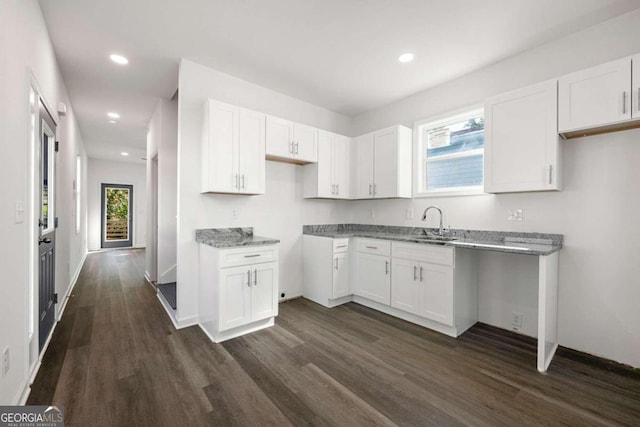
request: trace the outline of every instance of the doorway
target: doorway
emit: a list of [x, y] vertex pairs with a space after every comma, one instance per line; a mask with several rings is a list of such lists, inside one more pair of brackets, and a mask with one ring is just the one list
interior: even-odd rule
[[55, 306], [57, 298], [55, 292], [55, 230], [57, 221], [55, 215], [55, 162], [56, 140], [55, 136], [56, 126], [53, 119], [42, 102], [40, 101], [39, 109], [40, 125], [39, 133], [40, 137], [38, 152], [38, 213], [39, 217], [38, 224], [39, 231], [38, 236], [38, 306], [39, 350], [42, 350], [55, 323]]
[[133, 185], [109, 184], [103, 183], [101, 187], [101, 248], [108, 248], [131, 247], [133, 242]]

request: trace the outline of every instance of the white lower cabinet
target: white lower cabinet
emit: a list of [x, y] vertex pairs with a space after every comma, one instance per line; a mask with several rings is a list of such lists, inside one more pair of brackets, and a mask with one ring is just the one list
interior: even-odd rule
[[199, 308], [199, 325], [214, 342], [219, 342], [273, 325], [278, 312], [278, 245], [273, 245], [226, 249], [218, 249], [201, 243], [200, 247], [199, 288], [198, 298]]
[[349, 238], [336, 238], [308, 235], [303, 235], [303, 296], [308, 299], [327, 307], [332, 307], [349, 301], [351, 294], [350, 281]]
[[354, 281], [353, 286], [354, 294], [375, 302], [386, 305], [390, 304], [391, 273], [390, 242], [376, 239], [368, 239], [358, 238], [355, 243], [354, 268]]

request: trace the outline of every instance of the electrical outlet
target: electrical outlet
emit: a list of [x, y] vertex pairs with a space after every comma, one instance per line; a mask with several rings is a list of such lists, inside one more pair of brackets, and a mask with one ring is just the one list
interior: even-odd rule
[[407, 210], [406, 208], [406, 219], [410, 219], [409, 220], [414, 218], [414, 210], [412, 208], [408, 208]]
[[369, 213], [369, 218], [375, 218], [375, 210], [373, 209], [371, 209]]
[[511, 322], [514, 329], [521, 329], [523, 326], [523, 314], [515, 312], [512, 312], [512, 320]]
[[10, 368], [10, 357], [9, 348], [7, 347], [6, 346], [2, 353], [2, 377], [4, 377], [8, 372]]
[[514, 209], [516, 210], [509, 209], [507, 212], [507, 217], [509, 221], [523, 221], [523, 210], [521, 209]]

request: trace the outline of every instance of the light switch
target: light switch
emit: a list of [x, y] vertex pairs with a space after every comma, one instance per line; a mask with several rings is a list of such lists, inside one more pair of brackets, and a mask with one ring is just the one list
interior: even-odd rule
[[412, 208], [407, 208], [406, 211], [406, 219], [413, 219], [414, 217], [414, 212]]
[[509, 209], [507, 212], [508, 220], [511, 221], [523, 221], [523, 210], [521, 209], [514, 209], [516, 210]]
[[15, 223], [23, 223], [24, 221], [24, 213], [25, 215], [24, 203], [21, 201], [17, 201], [15, 205]]

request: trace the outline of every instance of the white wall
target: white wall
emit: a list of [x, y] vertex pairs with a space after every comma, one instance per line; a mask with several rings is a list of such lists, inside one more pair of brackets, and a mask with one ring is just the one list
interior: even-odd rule
[[[423, 209], [432, 204], [442, 207], [445, 213], [445, 224], [455, 228], [548, 232], [564, 234], [565, 242], [560, 257], [559, 340], [562, 345], [640, 367], [640, 263], [640, 226], [636, 214], [640, 209], [639, 189], [640, 129], [561, 142], [564, 150], [563, 171], [565, 187], [563, 192], [532, 193], [421, 199], [402, 201], [354, 201], [351, 220], [356, 222], [421, 226], [420, 215]], [[352, 136], [397, 123], [412, 126], [415, 121], [481, 102], [484, 98], [604, 62], [640, 52], [640, 9], [522, 54], [476, 72], [355, 118], [353, 122]], [[524, 333], [534, 335], [536, 328], [536, 293], [530, 291], [536, 280], [535, 262], [507, 255], [486, 253], [482, 255], [480, 313], [481, 321], [510, 329], [510, 313], [517, 310], [525, 315]], [[506, 221], [506, 210], [523, 208], [524, 222]], [[416, 220], [404, 220], [406, 208], [414, 208]], [[375, 219], [368, 218], [371, 209], [375, 209]], [[524, 266], [524, 270], [514, 269], [514, 263]], [[435, 214], [427, 224], [435, 226]], [[503, 270], [508, 272], [503, 276], [495, 273]]]
[[[157, 165], [158, 169], [157, 184], [158, 209], [157, 218], [158, 240], [155, 247], [156, 253], [156, 265], [152, 261], [153, 252], [148, 244], [147, 259], [147, 274], [159, 283], [167, 283], [176, 281], [176, 268], [177, 192], [177, 134], [178, 100], [163, 100], [159, 102], [150, 122], [147, 149], [147, 183], [148, 193], [151, 189], [152, 160], [157, 154]], [[152, 227], [152, 211], [147, 216], [147, 226]], [[147, 233], [150, 237], [151, 229]], [[152, 273], [150, 269], [156, 269]]]
[[145, 247], [146, 223], [146, 168], [145, 164], [122, 162], [90, 158], [89, 160], [87, 189], [88, 195], [88, 250], [99, 250], [101, 246], [101, 183], [133, 185], [133, 192], [134, 196], [133, 207], [134, 216], [133, 221], [133, 247]]
[[80, 154], [86, 167], [86, 154], [77, 124], [38, 3], [30, 0], [8, 0], [0, 2], [0, 97], [0, 178], [5, 182], [0, 199], [0, 233], [7, 244], [0, 245], [0, 259], [4, 282], [0, 289], [0, 311], [3, 319], [0, 323], [0, 350], [9, 347], [11, 368], [4, 378], [0, 378], [0, 404], [15, 404], [23, 399], [27, 390], [30, 372], [36, 365], [38, 354], [38, 330], [32, 340], [28, 340], [29, 300], [29, 233], [28, 222], [15, 223], [15, 203], [21, 201], [28, 210], [29, 170], [29, 89], [31, 72], [38, 84], [42, 96], [50, 106], [55, 107], [61, 102], [67, 103], [67, 117], [53, 116], [57, 123], [57, 138], [60, 142], [61, 150], [57, 156], [57, 192], [56, 203], [60, 226], [56, 231], [56, 292], [60, 295], [61, 307], [86, 252], [86, 196], [82, 206], [83, 226], [79, 234], [75, 233], [73, 182], [75, 178], [75, 157]]
[[[266, 174], [266, 194], [259, 196], [245, 196], [200, 194], [200, 139], [203, 106], [208, 97], [343, 134], [348, 131], [349, 121], [346, 117], [242, 80], [202, 66], [184, 59], [180, 64], [179, 83], [178, 153], [178, 236], [177, 259], [178, 263], [177, 316], [180, 322], [194, 321], [197, 311], [197, 292], [198, 248], [194, 238], [194, 229], [205, 228], [253, 226], [255, 234], [280, 239], [280, 289], [289, 297], [301, 294], [302, 263], [301, 239], [302, 225], [310, 223], [343, 222], [348, 218], [348, 203], [306, 200], [302, 199], [302, 166], [267, 161]], [[232, 213], [236, 209], [239, 218], [233, 219]]]

